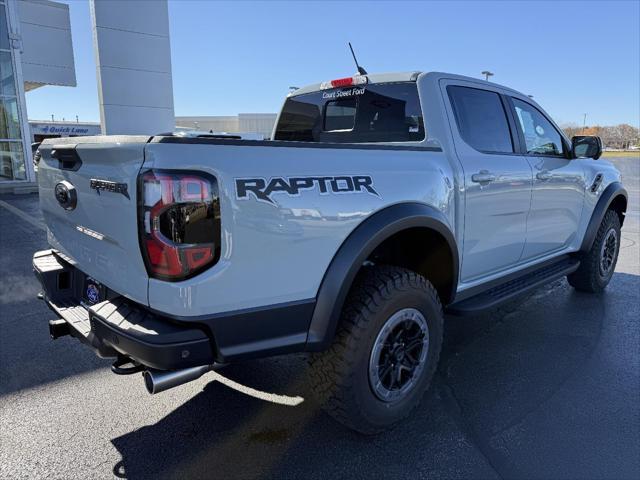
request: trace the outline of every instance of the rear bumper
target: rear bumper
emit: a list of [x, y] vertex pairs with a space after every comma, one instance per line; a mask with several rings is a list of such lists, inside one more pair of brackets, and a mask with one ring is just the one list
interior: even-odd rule
[[33, 269], [43, 288], [45, 301], [54, 313], [68, 324], [70, 334], [89, 346], [102, 358], [125, 356], [145, 366], [161, 370], [174, 370], [203, 365], [213, 364], [217, 359], [214, 341], [200, 325], [183, 322], [174, 322], [157, 315], [117, 294], [108, 291], [106, 300], [94, 305], [82, 303], [85, 274], [75, 267], [71, 261], [63, 258], [52, 249], [35, 253], [33, 260]]

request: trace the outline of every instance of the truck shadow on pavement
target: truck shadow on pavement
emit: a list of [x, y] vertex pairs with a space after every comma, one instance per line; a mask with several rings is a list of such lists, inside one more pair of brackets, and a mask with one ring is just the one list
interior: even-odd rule
[[[327, 416], [311, 401], [305, 377], [306, 362], [303, 355], [275, 358], [227, 367], [220, 374], [258, 390], [305, 397], [305, 401], [297, 407], [278, 405], [249, 397], [212, 380], [203, 391], [156, 423], [111, 440], [123, 457], [112, 470], [120, 478], [260, 478], [404, 477], [408, 475], [453, 478], [591, 477], [614, 478], [633, 477], [638, 471], [637, 412], [638, 352], [628, 352], [628, 342], [638, 341], [638, 297], [640, 276], [617, 273], [607, 293], [595, 296], [576, 293], [562, 280], [482, 317], [447, 318], [441, 365], [432, 386], [419, 408], [399, 428], [371, 438], [348, 431]], [[611, 362], [618, 362], [616, 375], [611, 375]], [[626, 330], [627, 337], [622, 340], [615, 334]]]

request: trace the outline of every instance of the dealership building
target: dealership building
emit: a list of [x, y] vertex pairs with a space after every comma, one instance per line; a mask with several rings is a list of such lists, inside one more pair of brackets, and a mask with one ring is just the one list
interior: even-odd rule
[[30, 142], [37, 143], [49, 138], [84, 136], [101, 135], [101, 125], [96, 122], [82, 122], [76, 121], [72, 122], [64, 121], [47, 121], [29, 120], [29, 128]]
[[193, 130], [220, 133], [248, 133], [260, 135], [266, 139], [271, 137], [273, 128], [276, 122], [277, 114], [273, 113], [241, 113], [236, 116], [177, 116], [175, 119], [176, 130]]
[[169, 30], [168, 0], [129, 0], [123, 3], [106, 0], [90, 0], [91, 21], [96, 69], [100, 123], [81, 123], [77, 121], [28, 120], [28, 105], [24, 93], [51, 85], [76, 87], [76, 78], [69, 9], [68, 5], [48, 0], [0, 0], [0, 191], [31, 191], [35, 186], [35, 176], [32, 159], [32, 144], [48, 138], [90, 135], [153, 134], [175, 130], [189, 130], [255, 134], [264, 138], [270, 138], [277, 114], [265, 113], [242, 113], [236, 116], [175, 117], [174, 112]]
[[35, 121], [29, 124], [25, 92], [50, 85], [76, 87], [76, 79], [69, 10], [69, 5], [47, 0], [0, 0], [0, 191], [27, 189], [35, 180], [32, 158], [31, 143], [42, 138], [91, 134], [150, 134], [172, 130], [175, 126], [170, 53], [168, 8], [166, 0], [114, 2], [107, 0], [90, 0], [91, 21], [96, 70], [100, 116], [99, 131], [96, 124], [80, 124], [76, 122]]
[[19, 186], [34, 181], [34, 174], [31, 162], [31, 147], [32, 138], [27, 118], [27, 110], [24, 92], [48, 85], [76, 86], [76, 82], [68, 6], [63, 4], [42, 0], [0, 0], [0, 186]]

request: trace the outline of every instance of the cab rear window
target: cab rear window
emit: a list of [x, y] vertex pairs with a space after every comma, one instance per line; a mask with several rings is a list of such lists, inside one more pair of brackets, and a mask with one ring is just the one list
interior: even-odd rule
[[425, 136], [423, 118], [415, 82], [375, 84], [325, 90], [291, 97], [286, 100], [273, 139], [293, 141], [354, 143], [385, 142], [414, 142], [423, 140]]
[[355, 125], [355, 120], [357, 108], [357, 102], [355, 97], [342, 100], [330, 101], [325, 105], [324, 126], [323, 130], [328, 132], [345, 130], [349, 131], [353, 129]]

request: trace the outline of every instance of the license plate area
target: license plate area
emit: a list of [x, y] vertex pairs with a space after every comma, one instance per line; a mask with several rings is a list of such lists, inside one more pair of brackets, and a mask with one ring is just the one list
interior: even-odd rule
[[94, 279], [86, 275], [84, 283], [82, 294], [83, 301], [90, 305], [93, 305], [100, 302], [104, 301], [106, 298], [106, 290], [105, 286], [101, 284]]

